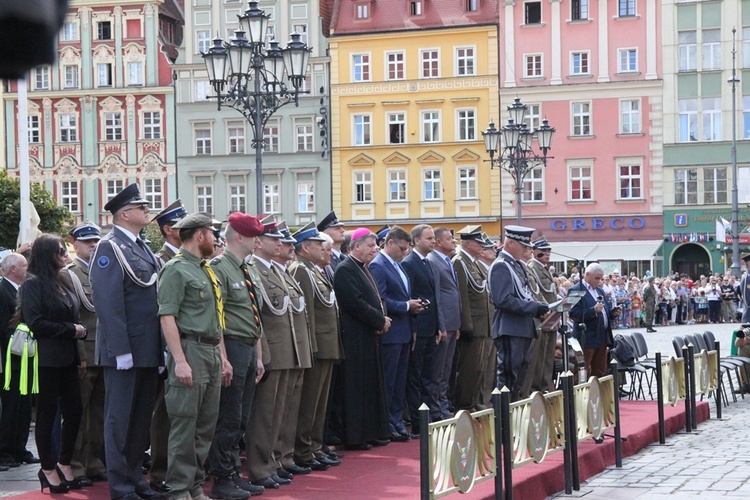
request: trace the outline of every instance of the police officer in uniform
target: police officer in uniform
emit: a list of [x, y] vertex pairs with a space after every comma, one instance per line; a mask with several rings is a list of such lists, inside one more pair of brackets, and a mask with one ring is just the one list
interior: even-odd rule
[[[106, 480], [106, 467], [102, 461], [104, 450], [104, 401], [105, 393], [103, 369], [95, 363], [95, 335], [79, 340], [79, 355], [81, 362], [82, 419], [71, 464], [74, 474], [83, 485], [90, 485], [92, 479], [102, 481]], [[96, 245], [100, 240], [101, 229], [91, 221], [86, 220], [72, 229], [69, 233], [73, 240], [76, 256], [73, 262], [62, 271], [63, 280], [69, 284], [68, 288], [75, 291], [81, 306], [79, 310], [79, 320], [89, 332], [96, 331], [97, 318], [91, 295], [91, 285], [89, 277], [90, 259]]]
[[156, 287], [158, 263], [154, 255], [137, 234], [150, 223], [148, 202], [141, 198], [138, 185], [134, 183], [124, 188], [103, 207], [114, 215], [114, 227], [98, 244], [91, 259], [90, 278], [92, 286], [93, 304], [97, 313], [96, 355], [95, 363], [103, 367], [105, 383], [104, 436], [107, 472], [110, 494], [113, 499], [135, 500], [162, 496], [149, 488], [142, 474], [142, 463], [144, 454], [148, 448], [151, 418], [157, 393], [158, 369], [163, 363], [164, 343], [159, 322]]
[[212, 218], [206, 213], [196, 213], [187, 216], [173, 226], [179, 232], [182, 245], [179, 253], [164, 266], [159, 274], [159, 290], [158, 294], [159, 316], [168, 348], [168, 377], [165, 389], [165, 402], [170, 419], [169, 458], [167, 482], [172, 489], [170, 497], [177, 500], [206, 499], [201, 488], [205, 478], [203, 465], [207, 458], [218, 415], [221, 385], [228, 386], [232, 377], [232, 367], [225, 357], [222, 336], [224, 326], [224, 314], [221, 288], [211, 267], [203, 260], [213, 254], [215, 238]]

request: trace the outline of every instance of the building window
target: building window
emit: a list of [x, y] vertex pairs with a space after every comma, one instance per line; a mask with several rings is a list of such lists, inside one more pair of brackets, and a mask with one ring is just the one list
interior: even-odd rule
[[125, 181], [121, 179], [110, 179], [105, 181], [105, 198], [104, 205], [108, 202], [121, 191], [125, 186]]
[[143, 184], [143, 197], [148, 203], [149, 208], [152, 210], [160, 210], [163, 208], [162, 185], [161, 179], [144, 179]]
[[370, 202], [372, 201], [372, 180], [370, 171], [354, 171], [355, 195], [355, 202], [361, 203]]
[[194, 124], [195, 150], [195, 155], [212, 155], [212, 135], [211, 124]]
[[537, 166], [527, 172], [527, 174], [524, 180], [523, 190], [522, 194], [524, 202], [539, 202], [543, 201], [543, 166]]
[[107, 113], [104, 113], [104, 124], [105, 140], [112, 141], [119, 141], [123, 139], [122, 120], [122, 114], [119, 112], [111, 112]]
[[619, 191], [619, 199], [638, 199], [642, 198], [641, 187], [642, 182], [641, 177], [641, 165], [618, 165]]
[[742, 27], [742, 68], [750, 68], [750, 27]]
[[389, 202], [404, 202], [407, 200], [406, 179], [406, 170], [389, 170]]
[[574, 166], [569, 169], [570, 181], [570, 200], [577, 201], [592, 200], [592, 184], [591, 167], [587, 166]]
[[293, 27], [293, 32], [295, 32], [301, 35], [299, 40], [303, 42], [303, 43], [307, 43], [308, 35], [308, 28], [307, 24], [294, 24]]
[[228, 143], [228, 154], [245, 154], [245, 128], [243, 123], [239, 122], [229, 122], [227, 131]]
[[112, 40], [112, 36], [111, 21], [102, 21], [97, 23], [97, 30], [96, 34], [97, 36], [97, 40]]
[[306, 181], [297, 183], [297, 213], [310, 213], [315, 211], [314, 183], [311, 181]]
[[574, 102], [571, 104], [572, 108], [572, 136], [588, 136], [592, 134], [591, 129], [591, 125], [590, 102]]
[[541, 1], [528, 1], [524, 3], [524, 16], [525, 24], [540, 24], [542, 21], [542, 10]]
[[405, 54], [402, 52], [386, 52], [387, 70], [386, 72], [387, 80], [401, 80], [405, 78]]
[[633, 48], [626, 49], [618, 49], [619, 58], [619, 73], [636, 72], [637, 70], [637, 49]]
[[431, 49], [427, 50], [421, 50], [420, 52], [421, 78], [437, 78], [440, 76], [439, 71], [439, 51], [436, 49]]
[[389, 144], [404, 144], [406, 135], [405, 134], [405, 113], [401, 112], [397, 113], [388, 113], [387, 117], [388, 127], [388, 140]]
[[207, 53], [211, 45], [211, 34], [209, 30], [201, 30], [196, 32], [196, 36], [198, 53]]
[[28, 139], [29, 143], [40, 143], [40, 115], [28, 115]]
[[101, 87], [104, 86], [112, 86], [112, 63], [102, 63], [97, 65], [97, 86]]
[[632, 134], [641, 132], [640, 113], [640, 99], [628, 99], [620, 101], [621, 125], [621, 134]]
[[674, 177], [675, 201], [675, 205], [692, 205], [697, 204], [698, 200], [697, 193], [698, 177], [698, 173], [697, 169], [675, 169], [674, 171], [675, 179]]
[[368, 19], [369, 17], [369, 3], [360, 3], [356, 5], [356, 19]]
[[143, 139], [151, 140], [160, 139], [161, 137], [161, 113], [157, 111], [143, 112]]
[[209, 184], [207, 185], [196, 185], [196, 208], [198, 212], [205, 212], [211, 214], [213, 213], [213, 186]]
[[61, 193], [61, 205], [68, 209], [70, 212], [79, 213], [79, 185], [77, 181], [62, 181], [60, 185]]
[[460, 168], [458, 172], [459, 194], [459, 199], [477, 199], [477, 184], [476, 167], [466, 167], [464, 168]]
[[410, 15], [413, 16], [417, 16], [422, 15], [423, 11], [422, 10], [422, 1], [420, 0], [411, 0], [410, 3]]
[[542, 66], [542, 54], [529, 54], [525, 56], [525, 77], [529, 78], [534, 77], [543, 77]]
[[476, 12], [478, 9], [478, 4], [479, 0], [465, 0], [466, 11], [469, 12]]
[[582, 51], [580, 52], [571, 52], [571, 75], [589, 75], [589, 53], [586, 51]]
[[750, 96], [744, 96], [742, 101], [743, 105], [743, 127], [742, 138], [746, 139], [750, 138]]
[[589, 14], [588, 9], [589, 9], [588, 0], [571, 0], [571, 19], [575, 21], [576, 20], [585, 20], [589, 18]]
[[709, 167], [703, 169], [704, 183], [704, 204], [727, 204], [727, 168], [723, 167]]
[[680, 31], [678, 34], [678, 71], [696, 71], [697, 67], [697, 35], [696, 31]]
[[313, 152], [313, 127], [310, 119], [307, 120], [299, 121], [295, 122], [296, 152]]
[[229, 186], [229, 208], [230, 212], [246, 212], [246, 203], [247, 199], [246, 194], [246, 186], [242, 184], [234, 184]]
[[267, 183], [263, 185], [264, 207], [264, 212], [267, 214], [274, 214], [280, 212], [280, 184], [278, 183]]
[[129, 62], [127, 67], [128, 69], [128, 84], [132, 86], [135, 85], [144, 85], [143, 62]]
[[212, 87], [209, 81], [205, 80], [198, 80], [194, 82], [194, 99], [196, 102], [201, 101], [207, 101], [212, 92]]
[[708, 29], [706, 30], [702, 30], [702, 70], [717, 70], [721, 69], [721, 50], [720, 29]]
[[702, 137], [704, 141], [717, 141], [722, 139], [722, 128], [721, 105], [720, 98], [704, 98], [701, 100], [702, 108], [702, 118], [703, 132]]
[[72, 22], [65, 22], [61, 31], [61, 35], [62, 41], [66, 42], [71, 41], [78, 41], [78, 23], [74, 21]]
[[279, 153], [279, 120], [269, 120], [266, 124], [263, 131], [265, 147], [264, 149], [264, 153]]
[[473, 109], [466, 109], [462, 110], [457, 110], [457, 128], [458, 126], [457, 139], [460, 141], [474, 141], [476, 138], [476, 111]]
[[475, 55], [474, 48], [468, 47], [461, 48], [456, 48], [457, 76], [471, 76], [475, 75]]
[[65, 65], [64, 68], [64, 88], [79, 88], [79, 71], [77, 65]]
[[540, 127], [541, 121], [541, 104], [527, 104], [527, 108], [528, 107], [524, 122], [531, 131], [536, 131]]
[[424, 200], [429, 201], [442, 200], [442, 192], [441, 173], [440, 169], [425, 169], [423, 172]]
[[60, 142], [77, 142], [77, 118], [75, 114], [59, 114]]
[[49, 90], [50, 86], [50, 66], [41, 66], [34, 69], [34, 90]]
[[370, 81], [371, 76], [370, 73], [370, 58], [369, 54], [356, 54], [352, 56], [353, 75], [351, 79], [355, 82], [361, 82]]
[[271, 24], [269, 24], [266, 29], [266, 34], [264, 38], [264, 40], [266, 48], [270, 47], [270, 42], [276, 39], [275, 32], [275, 28], [276, 27]]
[[354, 138], [353, 142], [355, 146], [367, 146], [372, 145], [371, 138], [371, 115], [353, 115]]
[[618, 0], [618, 17], [632, 16], [636, 16], [636, 0]]
[[422, 111], [422, 142], [429, 143], [436, 142], [440, 142], [440, 111]]
[[697, 130], [698, 126], [697, 99], [679, 99], [678, 104], [679, 116], [678, 114], [679, 130], [679, 142], [691, 142], [698, 141], [698, 134]]

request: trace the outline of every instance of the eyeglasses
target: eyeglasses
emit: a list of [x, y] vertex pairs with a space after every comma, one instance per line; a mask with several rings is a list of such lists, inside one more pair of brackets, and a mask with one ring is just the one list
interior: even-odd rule
[[146, 212], [150, 211], [150, 208], [146, 205], [137, 205], [139, 206], [131, 207], [123, 210], [121, 211], [125, 212], [136, 209], [139, 210]]
[[68, 253], [67, 249], [63, 247], [60, 247], [58, 250], [57, 254], [62, 257], [63, 256], [67, 255]]

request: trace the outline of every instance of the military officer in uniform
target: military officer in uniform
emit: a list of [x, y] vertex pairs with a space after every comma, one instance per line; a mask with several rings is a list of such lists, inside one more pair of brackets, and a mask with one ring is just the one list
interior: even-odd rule
[[[171, 490], [165, 480], [167, 471], [169, 424], [169, 418], [166, 411], [166, 405], [164, 399], [164, 381], [160, 380], [156, 403], [152, 419], [151, 430], [151, 450], [150, 487], [156, 491], [167, 493]], [[160, 231], [164, 238], [164, 242], [160, 250], [155, 254], [161, 267], [178, 253], [181, 243], [179, 237], [179, 230], [172, 228], [176, 223], [185, 217], [187, 213], [180, 199], [178, 199], [156, 215], [153, 220], [159, 225]], [[161, 377], [165, 378], [166, 372]]]
[[[483, 381], [480, 393], [480, 408], [489, 408], [492, 406], [491, 395], [496, 386], [497, 356], [497, 351], [493, 341], [490, 341], [487, 351], [486, 364], [483, 376]], [[478, 265], [486, 278], [489, 274], [489, 269], [497, 256], [497, 246], [489, 237], [486, 233], [482, 233], [482, 249], [477, 258]]]
[[746, 271], [741, 279], [739, 289], [741, 298], [741, 302], [743, 306], [742, 323], [750, 323], [750, 277], [749, 279], [750, 271], [750, 254], [744, 254], [742, 259], [746, 267]]
[[497, 350], [497, 388], [508, 387], [513, 401], [518, 400], [528, 364], [529, 347], [536, 334], [534, 319], [544, 316], [548, 309], [548, 304], [534, 300], [530, 286], [525, 262], [531, 249], [531, 236], [535, 229], [520, 226], [509, 225], [505, 227], [505, 241], [503, 249], [490, 269], [489, 286], [495, 310], [492, 322], [492, 334]]
[[222, 335], [224, 327], [224, 314], [221, 288], [211, 267], [203, 260], [213, 253], [215, 239], [211, 217], [203, 212], [186, 216], [172, 227], [179, 231], [182, 246], [177, 255], [166, 264], [159, 273], [158, 312], [168, 348], [168, 377], [165, 388], [165, 402], [170, 419], [169, 458], [167, 481], [172, 490], [169, 497], [180, 500], [205, 499], [202, 488], [205, 477], [203, 465], [207, 458], [218, 415], [221, 385], [228, 386], [232, 377], [232, 368], [225, 356]]
[[95, 363], [103, 367], [105, 383], [104, 436], [107, 472], [110, 494], [113, 499], [137, 500], [142, 497], [153, 497], [156, 493], [148, 487], [142, 473], [143, 456], [149, 446], [150, 423], [157, 392], [158, 369], [163, 363], [164, 342], [158, 318], [157, 291], [157, 277], [158, 263], [154, 255], [137, 234], [150, 223], [148, 202], [141, 198], [137, 184], [131, 184], [111, 199], [104, 208], [113, 214], [114, 227], [98, 244], [91, 259], [90, 278], [92, 286], [93, 304], [97, 313], [96, 355]]
[[[104, 401], [105, 393], [103, 369], [95, 363], [95, 343], [96, 337], [92, 335], [79, 340], [79, 355], [81, 362], [82, 419], [71, 464], [74, 474], [83, 485], [91, 485], [91, 479], [106, 480], [106, 468], [102, 460], [104, 451]], [[73, 262], [62, 271], [63, 280], [69, 284], [68, 288], [75, 291], [80, 304], [79, 319], [87, 331], [96, 332], [97, 318], [91, 295], [91, 285], [89, 277], [90, 259], [96, 245], [100, 240], [101, 229], [91, 221], [86, 220], [70, 231], [76, 256]]]
[[461, 239], [461, 249], [453, 260], [454, 271], [456, 275], [462, 305], [461, 314], [461, 326], [457, 344], [458, 356], [455, 395], [455, 409], [474, 410], [481, 409], [480, 397], [484, 374], [487, 366], [491, 340], [490, 333], [490, 305], [486, 282], [486, 275], [477, 262], [478, 258], [483, 246], [482, 226], [467, 226], [458, 232]]
[[656, 304], [656, 291], [653, 283], [655, 278], [651, 275], [646, 278], [647, 282], [643, 289], [643, 305], [645, 316], [644, 320], [647, 328], [647, 333], [655, 333], [656, 331], [653, 327], [654, 316]]
[[[328, 214], [318, 223], [317, 227], [318, 231], [329, 235], [333, 240], [333, 245], [331, 248], [332, 253], [330, 265], [331, 271], [334, 272], [339, 263], [346, 257], [341, 252], [341, 246], [344, 241], [344, 232], [345, 234], [344, 224], [339, 221], [334, 211], [333, 211]], [[328, 277], [330, 282], [332, 279], [332, 275]]]
[[313, 366], [305, 371], [298, 417], [296, 442], [294, 454], [299, 465], [314, 470], [326, 470], [329, 466], [340, 464], [340, 460], [323, 452], [324, 426], [333, 366], [334, 362], [341, 359], [343, 352], [339, 328], [338, 307], [333, 287], [324, 274], [324, 268], [328, 260], [324, 246], [329, 244], [330, 238], [321, 236], [312, 221], [293, 234], [297, 259], [289, 268], [291, 274], [302, 290], [306, 303], [314, 361]]

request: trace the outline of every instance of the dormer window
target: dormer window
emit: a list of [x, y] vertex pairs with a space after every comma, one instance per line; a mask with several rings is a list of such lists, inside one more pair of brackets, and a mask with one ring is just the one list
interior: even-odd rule
[[423, 14], [423, 9], [422, 0], [410, 0], [410, 15], [413, 16], [419, 16]]
[[479, 0], [465, 0], [466, 11], [469, 12], [474, 12], [478, 11], [478, 6]]
[[356, 12], [356, 19], [360, 20], [369, 19], [370, 15], [370, 6], [369, 2], [364, 2], [355, 4]]

